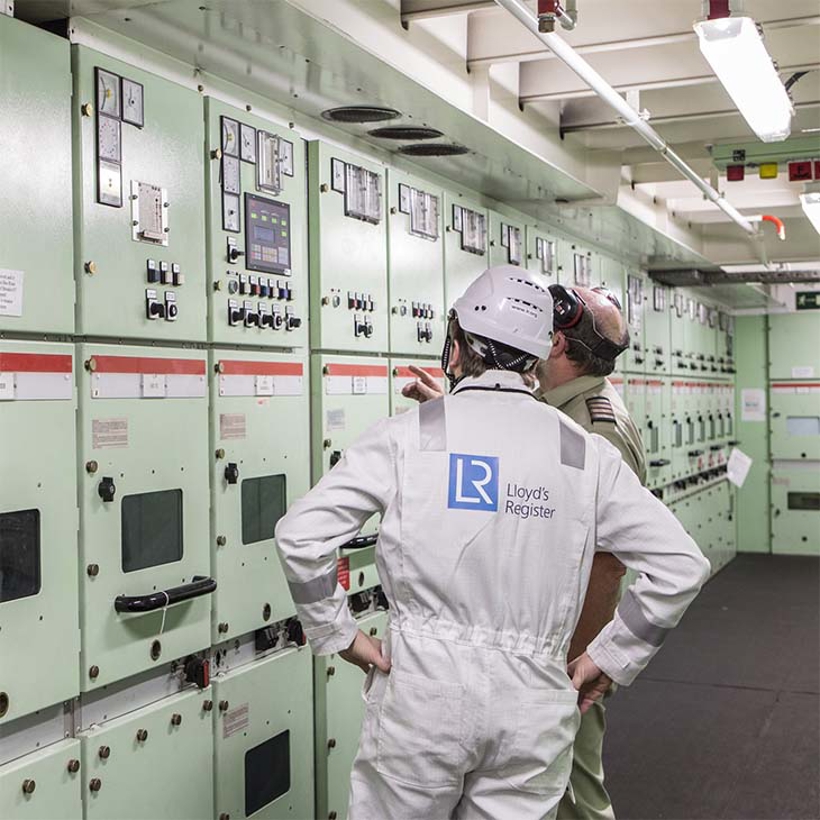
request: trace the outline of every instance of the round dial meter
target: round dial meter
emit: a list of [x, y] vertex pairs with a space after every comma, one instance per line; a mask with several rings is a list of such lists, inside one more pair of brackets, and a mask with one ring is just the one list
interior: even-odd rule
[[142, 84], [123, 78], [122, 82], [123, 112], [122, 116], [124, 121], [141, 128], [144, 124], [144, 92]]

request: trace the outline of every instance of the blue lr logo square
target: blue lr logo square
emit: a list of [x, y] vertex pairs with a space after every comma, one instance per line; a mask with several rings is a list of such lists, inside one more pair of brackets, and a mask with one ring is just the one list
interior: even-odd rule
[[488, 511], [498, 511], [498, 457], [451, 453], [450, 458], [449, 471], [448, 508]]

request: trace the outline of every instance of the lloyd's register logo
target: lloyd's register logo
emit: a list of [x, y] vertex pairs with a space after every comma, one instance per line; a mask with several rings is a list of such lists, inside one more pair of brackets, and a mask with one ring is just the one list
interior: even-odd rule
[[451, 453], [450, 458], [449, 471], [448, 508], [487, 511], [498, 511], [498, 471], [499, 457]]

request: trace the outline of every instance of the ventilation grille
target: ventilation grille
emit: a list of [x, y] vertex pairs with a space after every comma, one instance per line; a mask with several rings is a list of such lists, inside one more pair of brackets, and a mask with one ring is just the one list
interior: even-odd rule
[[324, 110], [321, 115], [324, 119], [335, 122], [350, 123], [366, 123], [386, 121], [400, 117], [401, 113], [395, 109], [375, 106], [347, 106]]
[[439, 138], [443, 136], [443, 132], [433, 128], [417, 126], [389, 126], [374, 129], [367, 132], [372, 136], [382, 139], [401, 140], [422, 140]]
[[455, 156], [469, 153], [469, 149], [461, 145], [441, 143], [420, 143], [401, 146], [398, 150], [402, 154], [410, 156]]

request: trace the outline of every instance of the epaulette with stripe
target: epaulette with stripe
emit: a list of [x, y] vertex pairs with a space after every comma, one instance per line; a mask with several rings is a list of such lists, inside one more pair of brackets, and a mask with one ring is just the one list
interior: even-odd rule
[[608, 398], [601, 396], [587, 398], [586, 402], [592, 423], [601, 422], [605, 422], [616, 423], [616, 419], [612, 405]]

